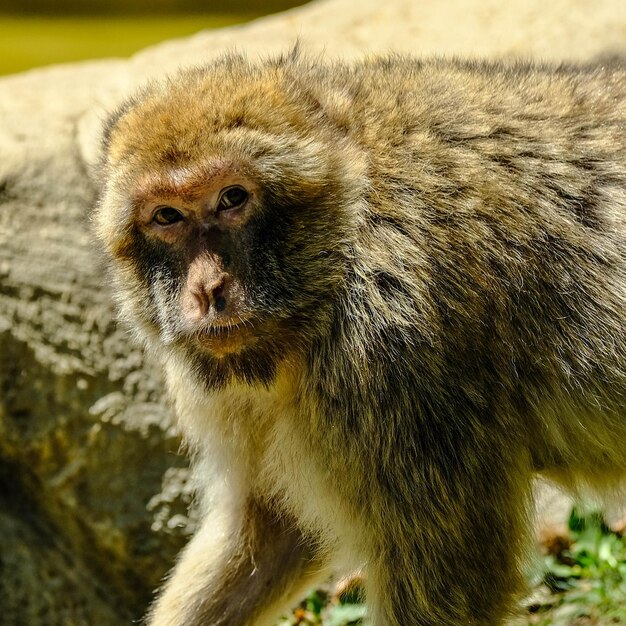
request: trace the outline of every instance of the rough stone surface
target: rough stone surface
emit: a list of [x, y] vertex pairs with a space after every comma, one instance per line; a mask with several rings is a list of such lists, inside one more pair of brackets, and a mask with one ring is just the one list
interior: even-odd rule
[[394, 49], [419, 55], [513, 56], [574, 60], [626, 54], [626, 4], [621, 0], [508, 0], [442, 0], [438, 2], [347, 0], [326, 0], [246, 25], [165, 43], [125, 60], [107, 60], [34, 71], [0, 79], [0, 625], [123, 624], [138, 616], [194, 524], [186, 509], [190, 496], [184, 459], [177, 454], [179, 446], [162, 393], [157, 367], [147, 362], [123, 329], [116, 327], [105, 278], [89, 232], [89, 215], [96, 196], [88, 165], [97, 158], [99, 124], [103, 111], [147, 78], [205, 61], [227, 49], [245, 50], [252, 56], [286, 50], [299, 38], [301, 47], [328, 58], [355, 56]]

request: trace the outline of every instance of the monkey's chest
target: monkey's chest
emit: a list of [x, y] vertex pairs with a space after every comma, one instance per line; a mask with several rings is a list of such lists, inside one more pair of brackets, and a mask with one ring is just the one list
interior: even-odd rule
[[350, 480], [345, 467], [341, 471], [322, 462], [323, 455], [311, 445], [311, 438], [307, 436], [301, 425], [307, 421], [304, 416], [297, 417], [288, 409], [274, 414], [274, 423], [265, 448], [259, 476], [268, 490], [277, 498], [296, 519], [302, 530], [319, 540], [334, 553], [337, 568], [349, 570], [362, 566], [362, 562], [358, 522], [361, 516], [356, 502], [347, 497], [342, 485]]

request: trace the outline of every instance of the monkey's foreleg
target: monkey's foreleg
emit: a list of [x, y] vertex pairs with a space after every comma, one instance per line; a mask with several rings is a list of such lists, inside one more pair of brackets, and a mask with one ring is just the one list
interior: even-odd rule
[[443, 461], [432, 460], [427, 473], [422, 472], [422, 483], [414, 489], [419, 499], [408, 503], [392, 499], [379, 523], [386, 531], [379, 533], [368, 568], [367, 595], [373, 625], [381, 626], [496, 626], [503, 622], [516, 597], [524, 588], [520, 556], [526, 544], [529, 506], [529, 475], [515, 467], [517, 461], [489, 458], [491, 465], [481, 467], [475, 454], [459, 461], [449, 456]]
[[316, 579], [324, 574], [322, 559], [317, 557], [315, 549], [291, 522], [279, 518], [274, 511], [251, 498], [236, 517], [232, 511], [215, 511], [205, 519], [200, 529], [185, 549], [169, 580], [146, 620], [149, 626], [265, 626], [273, 623]]

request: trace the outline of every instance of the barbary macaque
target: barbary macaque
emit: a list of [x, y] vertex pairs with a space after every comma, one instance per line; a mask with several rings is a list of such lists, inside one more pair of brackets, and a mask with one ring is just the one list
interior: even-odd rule
[[539, 473], [571, 489], [617, 488], [626, 474], [626, 73], [616, 67], [580, 67], [414, 59], [398, 56], [347, 63], [321, 61], [297, 52], [257, 63], [235, 54], [147, 86], [112, 114], [104, 130], [103, 188], [94, 223], [110, 262], [120, 313], [163, 366], [179, 425], [191, 450], [200, 482], [211, 484], [200, 529], [188, 545], [148, 616], [150, 626], [269, 626], [307, 590], [333, 571], [364, 567], [369, 618], [375, 626], [483, 626], [503, 623], [523, 589], [523, 571], [530, 524], [532, 478]]

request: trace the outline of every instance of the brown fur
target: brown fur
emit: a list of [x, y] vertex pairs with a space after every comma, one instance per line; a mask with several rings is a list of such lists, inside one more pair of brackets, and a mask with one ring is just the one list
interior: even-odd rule
[[[626, 473], [626, 73], [616, 68], [473, 63], [393, 57], [350, 65], [321, 63], [296, 54], [256, 64], [236, 55], [149, 86], [113, 115], [105, 133], [104, 188], [96, 219], [98, 234], [109, 252], [121, 311], [164, 364], [182, 430], [195, 456], [201, 483], [213, 481], [204, 524], [185, 552], [151, 613], [150, 625], [269, 625], [310, 584], [337, 564], [367, 569], [367, 599], [375, 626], [473, 626], [501, 624], [520, 592], [531, 478], [538, 471], [571, 487], [618, 485]], [[251, 192], [243, 209], [221, 213], [216, 207], [226, 179]], [[184, 221], [162, 229], [150, 220], [159, 201], [181, 211]], [[220, 313], [213, 304], [221, 294], [226, 309]]]

